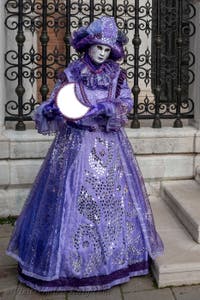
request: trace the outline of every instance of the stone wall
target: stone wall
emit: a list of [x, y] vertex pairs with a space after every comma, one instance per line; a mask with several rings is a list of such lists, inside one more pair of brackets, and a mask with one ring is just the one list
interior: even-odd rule
[[[200, 44], [199, 40], [200, 24], [199, 20], [200, 12], [200, 1], [194, 1], [197, 9], [196, 22], [197, 29], [196, 39], [191, 44], [191, 48], [196, 52], [197, 61], [195, 65], [196, 73], [196, 80], [190, 91], [191, 95], [195, 102], [195, 117], [192, 125], [196, 127], [172, 128], [166, 127], [159, 129], [146, 128], [136, 129], [127, 129], [128, 136], [132, 144], [148, 190], [149, 194], [159, 193], [160, 182], [164, 180], [175, 180], [196, 178], [200, 183], [200, 133], [199, 129], [200, 111], [200, 95], [199, 80], [200, 73], [198, 68], [199, 64], [199, 60]], [[28, 130], [24, 132], [20, 132], [5, 129], [4, 120], [5, 113], [4, 106], [7, 99], [4, 72], [4, 52], [6, 48], [6, 37], [4, 23], [4, 10], [0, 8], [0, 34], [1, 42], [0, 61], [1, 68], [0, 85], [0, 189], [0, 216], [18, 215], [21, 209], [36, 175], [39, 169], [47, 151], [52, 141], [53, 137], [39, 135], [35, 130]], [[1, 4], [2, 8], [6, 0], [2, 0]]]
[[[137, 129], [125, 129], [132, 145], [144, 178], [149, 194], [155, 194], [159, 192], [161, 180], [169, 180], [190, 179], [195, 177], [196, 167], [200, 161], [200, 134], [194, 127], [187, 127], [178, 129], [172, 128], [153, 129], [149, 128]], [[53, 137], [40, 135], [34, 130], [28, 130], [24, 132], [17, 132], [13, 130], [6, 130], [0, 139], [0, 216], [17, 215], [20, 211], [26, 198], [31, 186], [52, 141]]]

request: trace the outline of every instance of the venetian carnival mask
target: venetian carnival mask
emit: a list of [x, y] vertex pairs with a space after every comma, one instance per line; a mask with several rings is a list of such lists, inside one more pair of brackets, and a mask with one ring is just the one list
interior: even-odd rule
[[109, 46], [101, 44], [93, 44], [89, 49], [88, 53], [92, 61], [97, 64], [101, 64], [106, 61], [110, 54], [111, 50], [111, 48]]

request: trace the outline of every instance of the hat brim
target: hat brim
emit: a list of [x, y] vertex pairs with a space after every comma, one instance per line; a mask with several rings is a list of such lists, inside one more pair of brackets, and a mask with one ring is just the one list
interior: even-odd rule
[[114, 60], [118, 60], [124, 57], [124, 52], [123, 47], [120, 43], [116, 43], [113, 45], [110, 44], [103, 41], [102, 40], [90, 35], [87, 36], [81, 39], [75, 43], [74, 43], [72, 39], [72, 43], [71, 43], [75, 50], [81, 53], [86, 52], [90, 46], [100, 44], [109, 46], [111, 48], [111, 52], [109, 58]]

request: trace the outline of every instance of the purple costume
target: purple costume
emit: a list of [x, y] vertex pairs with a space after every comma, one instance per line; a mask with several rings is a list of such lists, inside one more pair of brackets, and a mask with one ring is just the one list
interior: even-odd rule
[[[126, 121], [126, 116], [132, 107], [131, 93], [128, 87], [125, 74], [116, 62], [110, 59], [97, 67], [91, 61], [86, 52], [84, 57], [70, 64], [61, 75], [48, 101], [39, 106], [35, 115], [36, 127], [40, 133], [46, 134], [57, 132], [54, 140], [36, 178], [28, 198], [16, 223], [6, 253], [18, 260], [18, 280], [39, 291], [93, 291], [107, 289], [113, 286], [127, 281], [133, 276], [148, 274], [149, 258], [153, 259], [163, 252], [163, 244], [155, 229], [152, 213], [141, 174], [134, 156], [133, 151], [123, 128]], [[76, 82], [76, 93], [80, 101], [91, 106], [91, 112], [79, 121], [67, 121], [60, 114], [55, 104], [55, 96], [60, 86], [68, 82]]]

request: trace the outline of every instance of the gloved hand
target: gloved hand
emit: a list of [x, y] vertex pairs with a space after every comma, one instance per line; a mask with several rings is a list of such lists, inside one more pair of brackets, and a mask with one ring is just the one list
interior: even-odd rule
[[108, 101], [106, 102], [102, 102], [98, 103], [90, 109], [90, 110], [87, 114], [87, 116], [91, 116], [94, 117], [99, 115], [103, 115], [107, 117], [111, 117], [115, 112], [115, 105], [112, 103]]
[[56, 119], [54, 118], [61, 115], [61, 114], [58, 107], [57, 107], [52, 104], [51, 104], [44, 106], [42, 113], [43, 113], [43, 114], [46, 118], [46, 119], [50, 121], [51, 120]]
[[113, 131], [117, 131], [115, 132], [119, 131], [122, 126], [121, 121], [121, 119], [120, 119], [115, 116], [111, 117], [110, 117], [107, 122], [106, 129], [107, 132]]

